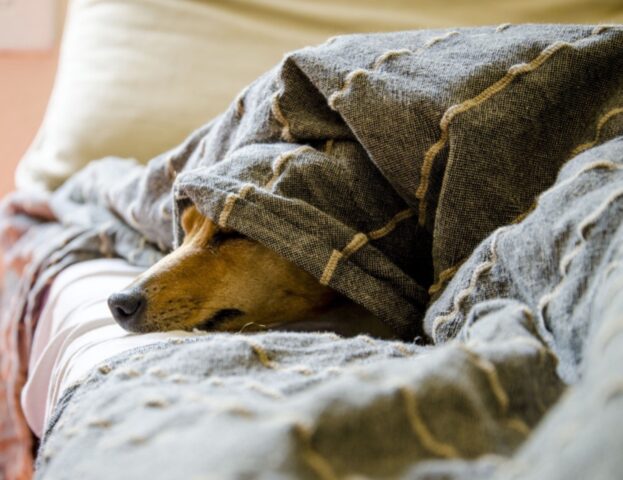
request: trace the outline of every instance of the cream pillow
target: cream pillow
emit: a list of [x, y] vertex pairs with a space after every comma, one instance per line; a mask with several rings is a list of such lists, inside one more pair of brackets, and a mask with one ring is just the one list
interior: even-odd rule
[[24, 189], [53, 189], [91, 160], [110, 155], [135, 158], [143, 162], [179, 143], [190, 132], [222, 111], [243, 87], [278, 61], [286, 51], [321, 42], [334, 34], [361, 31], [381, 31], [431, 27], [529, 21], [592, 22], [621, 20], [623, 16], [618, 0], [484, 0], [474, 1], [460, 0], [407, 2], [403, 0], [259, 0], [220, 1], [215, 0], [73, 0], [70, 5], [56, 81], [43, 123], [32, 145], [18, 166], [16, 180], [18, 187]]

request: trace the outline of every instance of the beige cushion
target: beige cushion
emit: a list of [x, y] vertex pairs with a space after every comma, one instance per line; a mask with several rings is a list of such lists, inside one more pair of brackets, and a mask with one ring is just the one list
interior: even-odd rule
[[623, 20], [623, 11], [616, 0], [473, 0], [424, 0], [409, 2], [402, 0], [248, 0], [227, 1], [157, 0], [73, 0], [70, 6], [55, 85], [45, 118], [36, 139], [18, 167], [16, 181], [19, 188], [53, 189], [91, 160], [110, 155], [135, 158], [143, 162], [177, 144], [190, 132], [223, 110], [243, 87], [278, 61], [285, 52], [307, 45], [320, 43], [334, 34], [361, 31], [381, 31], [430, 27], [534, 21], [587, 22], [610, 22]]

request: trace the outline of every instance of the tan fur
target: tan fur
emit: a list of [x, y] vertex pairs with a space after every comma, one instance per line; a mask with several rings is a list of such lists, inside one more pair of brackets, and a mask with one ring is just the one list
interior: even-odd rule
[[[286, 322], [298, 321], [322, 311], [331, 305], [339, 296], [331, 289], [322, 285], [309, 274], [259, 243], [231, 232], [220, 231], [216, 224], [199, 213], [195, 206], [186, 209], [181, 218], [181, 224], [186, 236], [182, 245], [137, 278], [128, 288], [142, 291], [146, 299], [146, 308], [139, 322], [130, 329], [141, 332], [178, 329], [189, 330], [196, 328], [218, 331], [254, 331]], [[222, 311], [235, 312], [211, 324], [209, 320]]]

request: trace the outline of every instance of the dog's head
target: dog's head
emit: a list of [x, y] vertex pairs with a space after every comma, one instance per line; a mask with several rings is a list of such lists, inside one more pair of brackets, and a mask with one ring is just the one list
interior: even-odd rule
[[193, 206], [185, 209], [180, 221], [185, 234], [182, 245], [146, 271], [124, 290], [109, 296], [108, 303], [115, 319], [124, 329], [134, 332], [145, 332], [181, 329], [186, 330], [226, 331], [255, 330], [305, 318], [328, 306], [338, 296], [334, 291], [321, 285], [309, 274], [257, 242], [235, 233], [222, 231]]

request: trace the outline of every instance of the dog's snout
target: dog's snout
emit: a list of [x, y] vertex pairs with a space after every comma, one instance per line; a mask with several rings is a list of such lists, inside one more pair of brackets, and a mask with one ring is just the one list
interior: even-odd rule
[[144, 311], [146, 303], [146, 299], [140, 291], [133, 289], [111, 294], [108, 299], [108, 306], [116, 321], [124, 328], [131, 328], [132, 324], [136, 322]]

